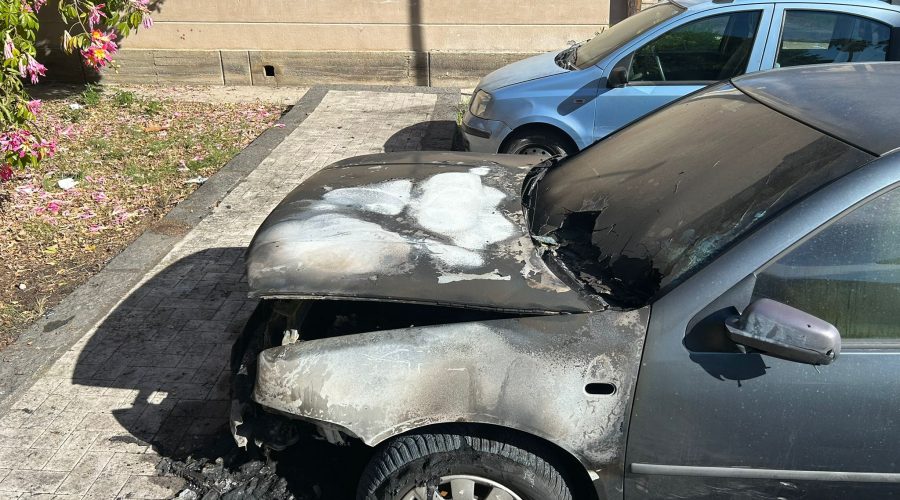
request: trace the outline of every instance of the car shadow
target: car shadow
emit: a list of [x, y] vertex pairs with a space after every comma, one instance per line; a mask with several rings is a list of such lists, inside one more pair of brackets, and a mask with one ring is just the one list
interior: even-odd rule
[[417, 123], [399, 130], [387, 139], [383, 147], [385, 152], [424, 151], [463, 151], [461, 137], [457, 123], [450, 120], [436, 120]]
[[[73, 373], [73, 383], [98, 388], [96, 401], [99, 408], [112, 408], [111, 418], [104, 422], [98, 417], [100, 437], [123, 451], [143, 452], [150, 448], [165, 459], [214, 461], [223, 458], [227, 467], [239, 468], [259, 456], [239, 452], [228, 430], [231, 376], [229, 364], [231, 347], [258, 303], [248, 298], [244, 276], [243, 247], [209, 249], [192, 254], [166, 266], [135, 289], [110, 313], [83, 347]], [[314, 491], [327, 492], [326, 498], [351, 497], [359, 472], [361, 459], [348, 460], [343, 451], [326, 443], [309, 440], [277, 456], [279, 476], [286, 478], [296, 498], [320, 498]]]

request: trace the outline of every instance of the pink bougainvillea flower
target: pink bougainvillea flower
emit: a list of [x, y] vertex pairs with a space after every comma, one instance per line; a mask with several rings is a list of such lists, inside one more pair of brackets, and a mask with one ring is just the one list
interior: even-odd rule
[[153, 20], [150, 13], [149, 4], [149, 0], [131, 0], [131, 7], [137, 11], [142, 13], [142, 23], [143, 27], [148, 29], [153, 26]]
[[103, 45], [112, 41], [116, 39], [116, 35], [114, 33], [101, 31], [101, 30], [96, 29], [91, 31], [91, 42], [99, 45]]
[[82, 50], [82, 55], [89, 66], [100, 68], [104, 67], [112, 61], [112, 56], [118, 51], [118, 46], [114, 41], [117, 37], [116, 33], [108, 32], [103, 32], [99, 30], [93, 30], [91, 33], [91, 45], [86, 49]]
[[47, 0], [34, 0], [34, 10], [36, 13], [40, 11], [41, 8], [45, 5]]
[[96, 192], [92, 195], [92, 199], [96, 202], [103, 202], [107, 200], [107, 195], [103, 192]]
[[50, 212], [55, 214], [58, 213], [61, 207], [60, 203], [56, 201], [51, 201], [51, 202], [47, 204], [47, 208]]
[[103, 226], [97, 224], [93, 224], [89, 226], [89, 231], [92, 233], [100, 232], [102, 230]]
[[34, 149], [32, 153], [36, 156], [38, 160], [42, 160], [47, 157], [52, 157], [56, 152], [58, 146], [56, 142], [54, 141], [41, 140]]
[[12, 59], [14, 56], [13, 52], [14, 46], [13, 40], [11, 38], [8, 31], [5, 38], [4, 49], [4, 55], [5, 59]]
[[82, 55], [88, 65], [97, 68], [103, 68], [111, 62], [111, 56], [108, 51], [107, 51], [101, 47], [91, 45], [88, 49], [82, 50]]
[[28, 102], [26, 106], [30, 113], [34, 115], [40, 114], [42, 107], [42, 102], [39, 98]]
[[42, 140], [37, 138], [29, 130], [11, 130], [6, 132], [0, 133], [0, 156], [5, 156], [10, 163], [17, 163], [10, 158], [16, 158], [27, 161], [31, 159], [41, 160], [54, 155], [58, 145], [53, 141]]
[[32, 83], [34, 84], [38, 83], [40, 77], [46, 75], [46, 67], [42, 64], [37, 61], [30, 55], [27, 57], [28, 61], [26, 68], [27, 73], [30, 77]]
[[105, 4], [97, 4], [90, 8], [88, 12], [88, 24], [90, 28], [93, 28], [101, 22], [102, 18], [107, 18], [107, 16], [102, 10], [105, 6]]
[[4, 182], [8, 181], [14, 177], [14, 173], [10, 165], [6, 164], [0, 166], [0, 181], [4, 181]]

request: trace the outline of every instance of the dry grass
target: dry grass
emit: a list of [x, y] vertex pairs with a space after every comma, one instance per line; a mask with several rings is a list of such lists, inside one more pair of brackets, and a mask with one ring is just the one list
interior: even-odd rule
[[[283, 108], [268, 104], [203, 103], [176, 101], [123, 91], [107, 91], [89, 87], [82, 92], [45, 102], [39, 125], [46, 135], [59, 137], [59, 151], [54, 158], [0, 186], [0, 256], [0, 347], [5, 346], [26, 326], [55, 305], [64, 295], [86, 280], [139, 235], [199, 186], [190, 179], [209, 177], [279, 118]], [[62, 179], [74, 179], [75, 187], [64, 191], [58, 184]]]

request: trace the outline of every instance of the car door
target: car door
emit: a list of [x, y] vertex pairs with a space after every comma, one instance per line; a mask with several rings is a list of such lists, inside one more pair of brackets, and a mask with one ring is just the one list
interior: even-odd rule
[[898, 31], [893, 27], [900, 26], [900, 12], [893, 9], [831, 4], [802, 3], [776, 4], [765, 50], [762, 59], [761, 70], [810, 64], [853, 62], [874, 62], [898, 59], [897, 47], [892, 47], [892, 40]]
[[[885, 498], [900, 495], [900, 282], [900, 161], [882, 160], [849, 175], [784, 213], [654, 304], [630, 424], [626, 458], [626, 498], [654, 498], [668, 495], [679, 498]], [[759, 298], [770, 298], [809, 312], [839, 327], [844, 345], [838, 358], [828, 366], [816, 367], [755, 352], [742, 352], [726, 335], [723, 321]]]
[[[758, 35], [767, 33], [773, 9], [771, 5], [751, 5], [738, 8], [716, 9], [689, 17], [661, 33], [656, 32], [642, 39], [612, 60], [607, 69], [607, 87], [602, 89], [597, 101], [594, 136], [598, 139], [678, 98], [714, 82], [759, 69], [765, 40]], [[616, 68], [624, 72], [627, 82], [619, 85], [613, 84], [610, 75]]]

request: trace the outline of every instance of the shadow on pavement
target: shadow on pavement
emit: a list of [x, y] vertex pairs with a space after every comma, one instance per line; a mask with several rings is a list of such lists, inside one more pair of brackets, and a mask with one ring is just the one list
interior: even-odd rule
[[438, 120], [422, 122], [406, 127], [393, 134], [384, 144], [384, 152], [422, 151], [461, 151], [461, 137], [459, 136], [457, 122], [449, 120]]
[[[99, 439], [106, 439], [124, 451], [141, 452], [150, 447], [169, 462], [169, 471], [184, 472], [185, 466], [171, 467], [172, 460], [186, 460], [198, 470], [220, 458], [227, 469], [255, 472], [254, 464], [263, 465], [258, 457], [238, 452], [227, 426], [230, 403], [230, 348], [256, 305], [256, 301], [247, 299], [244, 277], [243, 248], [215, 248], [196, 253], [172, 263], [132, 292], [103, 322], [85, 346], [77, 362], [73, 377], [74, 383], [101, 388], [98, 404], [112, 409], [113, 419], [101, 426]], [[277, 463], [277, 475], [286, 479], [290, 490], [298, 498], [352, 498], [361, 465], [343, 451], [325, 443], [309, 440], [273, 457]], [[189, 483], [206, 481], [202, 473], [192, 479], [188, 470]]]

